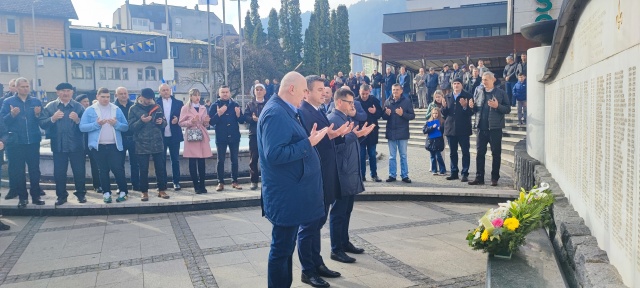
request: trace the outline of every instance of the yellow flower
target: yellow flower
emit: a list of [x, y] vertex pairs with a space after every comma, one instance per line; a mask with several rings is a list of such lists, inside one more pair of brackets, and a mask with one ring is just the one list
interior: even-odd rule
[[516, 230], [519, 226], [519, 222], [518, 219], [511, 217], [512, 218], [507, 218], [504, 222], [503, 226], [507, 228], [508, 230], [512, 231]]
[[483, 242], [488, 240], [489, 236], [489, 233], [487, 229], [486, 229], [482, 232], [481, 237], [481, 239]]

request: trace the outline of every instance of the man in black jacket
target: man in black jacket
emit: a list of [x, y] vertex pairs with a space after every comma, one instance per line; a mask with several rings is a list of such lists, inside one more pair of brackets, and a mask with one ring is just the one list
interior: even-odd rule
[[54, 205], [61, 205], [67, 202], [68, 193], [66, 189], [67, 170], [70, 162], [73, 173], [76, 192], [74, 194], [78, 199], [78, 203], [86, 203], [85, 193], [85, 171], [84, 140], [83, 133], [79, 130], [79, 125], [84, 109], [81, 104], [72, 99], [73, 91], [72, 85], [68, 83], [61, 83], [56, 87], [58, 99], [49, 103], [43, 110], [40, 116], [39, 121], [40, 127], [46, 131], [46, 137], [51, 140], [51, 149], [53, 154], [54, 166], [54, 176], [56, 187], [56, 192], [57, 200]]
[[390, 66], [386, 68], [386, 73], [384, 79], [385, 100], [387, 100], [391, 98], [392, 94], [392, 87], [396, 82], [396, 76], [393, 72], [393, 70]]
[[254, 91], [255, 98], [247, 104], [243, 115], [245, 118], [245, 122], [249, 127], [249, 140], [250, 160], [249, 164], [250, 172], [251, 185], [250, 189], [255, 191], [258, 187], [259, 177], [260, 176], [258, 168], [259, 155], [257, 147], [257, 122], [266, 102], [264, 96], [265, 98], [266, 89], [263, 84], [255, 84]]
[[[477, 147], [476, 164], [477, 166], [476, 179], [468, 184], [471, 185], [480, 185], [484, 184], [485, 161], [485, 155], [487, 151], [487, 145], [489, 142], [491, 146], [492, 160], [491, 185], [497, 187], [497, 182], [500, 177], [502, 130], [505, 126], [505, 114], [510, 113], [511, 109], [509, 98], [506, 92], [494, 86], [495, 78], [492, 72], [485, 72], [482, 77], [484, 88], [477, 90], [474, 96], [474, 101], [470, 103], [470, 106], [476, 114], [478, 134], [477, 139]], [[474, 107], [473, 102], [477, 103]]]
[[[132, 190], [140, 191], [140, 171], [135, 148], [135, 143], [133, 140], [133, 132], [129, 130], [125, 132], [121, 132], [122, 137], [123, 151], [122, 155], [125, 158], [128, 152], [130, 171], [130, 182], [132, 186]], [[119, 87], [114, 91], [116, 92], [114, 104], [119, 108], [125, 117], [128, 117], [130, 109], [134, 104], [134, 102], [130, 100], [128, 90], [124, 87]], [[123, 158], [123, 164], [125, 159]]]
[[379, 100], [374, 97], [370, 97], [370, 85], [362, 85], [360, 88], [360, 97], [357, 99], [360, 103], [367, 116], [366, 123], [375, 125], [372, 133], [361, 139], [360, 156], [362, 180], [366, 182], [366, 160], [368, 155], [369, 161], [371, 179], [376, 182], [381, 182], [381, 180], [377, 174], [376, 151], [376, 147], [378, 143], [378, 136], [379, 132], [378, 121], [382, 114], [382, 109]]
[[384, 81], [384, 78], [381, 73], [380, 73], [376, 70], [374, 70], [372, 76], [371, 74], [372, 86], [372, 93], [374, 97], [381, 101], [381, 85]]
[[228, 146], [230, 151], [232, 187], [241, 191], [242, 187], [238, 183], [238, 157], [240, 138], [239, 123], [245, 123], [242, 116], [240, 104], [231, 99], [231, 94], [228, 86], [224, 85], [219, 88], [218, 92], [220, 98], [211, 106], [209, 111], [210, 121], [210, 125], [215, 125], [215, 135], [218, 161], [217, 168], [218, 185], [215, 191], [222, 191], [224, 188], [224, 165], [226, 158], [226, 152]]
[[439, 76], [436, 72], [435, 74], [435, 69], [432, 67], [429, 68], [429, 72], [427, 75], [427, 84], [426, 82], [427, 90], [427, 96], [426, 94], [427, 101], [427, 105], [433, 101], [434, 94], [435, 92], [438, 88], [438, 82]]
[[384, 111], [381, 117], [387, 121], [385, 136], [388, 140], [389, 150], [389, 177], [385, 182], [396, 182], [397, 170], [396, 156], [399, 151], [400, 156], [401, 172], [402, 181], [406, 183], [411, 183], [408, 173], [407, 147], [409, 136], [409, 121], [415, 118], [413, 106], [409, 98], [402, 96], [402, 86], [396, 82], [392, 89], [393, 98], [389, 99], [384, 105]]
[[184, 140], [181, 128], [178, 123], [180, 112], [184, 104], [181, 100], [176, 99], [172, 94], [171, 88], [166, 84], [161, 84], [159, 87], [160, 98], [156, 100], [157, 103], [163, 110], [164, 115], [168, 124], [164, 129], [163, 136], [164, 151], [169, 150], [172, 169], [172, 177], [174, 189], [177, 191], [181, 189], [179, 182], [180, 178], [180, 170], [179, 155], [180, 143], [184, 141]]
[[[462, 80], [457, 78], [452, 81], [452, 92], [446, 95], [443, 103], [442, 114], [445, 117], [444, 134], [447, 138], [450, 151], [450, 155], [451, 175], [445, 178], [449, 180], [459, 179], [457, 174], [460, 172], [462, 176], [461, 182], [467, 182], [468, 178], [470, 162], [470, 145], [469, 138], [472, 133], [471, 117], [473, 114], [473, 109], [469, 107], [469, 102], [473, 102], [472, 96], [462, 89]], [[460, 145], [462, 156], [462, 171], [459, 171], [458, 164], [458, 145]]]
[[465, 84], [464, 89], [467, 92], [472, 95], [474, 94], [477, 87], [481, 85], [481, 77], [479, 74], [479, 70], [476, 68], [474, 68], [471, 75]]

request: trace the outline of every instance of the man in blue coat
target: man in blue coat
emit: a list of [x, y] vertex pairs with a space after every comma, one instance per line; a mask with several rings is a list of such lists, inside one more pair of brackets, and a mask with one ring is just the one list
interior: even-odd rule
[[[372, 131], [375, 126], [364, 123], [363, 127], [356, 126], [356, 128], [336, 141], [336, 153], [338, 161], [337, 165], [340, 187], [340, 193], [339, 197], [335, 202], [330, 213], [331, 259], [337, 261], [345, 263], [352, 263], [357, 260], [349, 256], [344, 252], [359, 254], [364, 253], [364, 249], [355, 247], [349, 240], [348, 231], [351, 213], [353, 209], [355, 195], [364, 191], [360, 163], [360, 147], [359, 138], [367, 136]], [[340, 127], [347, 123], [352, 122], [351, 118], [356, 115], [354, 92], [343, 88], [336, 91], [334, 98], [335, 107], [334, 111], [327, 116], [333, 127]]]
[[165, 118], [168, 124], [164, 129], [163, 134], [164, 151], [169, 150], [172, 169], [172, 181], [174, 186], [174, 190], [178, 191], [182, 188], [179, 183], [180, 177], [179, 151], [180, 145], [184, 140], [181, 128], [178, 124], [178, 121], [180, 117], [180, 112], [183, 106], [183, 101], [176, 99], [171, 93], [172, 91], [168, 84], [161, 84], [159, 87], [160, 98], [155, 101], [163, 110]]
[[[346, 123], [335, 131], [325, 114], [320, 108], [324, 101], [324, 82], [322, 78], [316, 75], [311, 75], [306, 77], [308, 92], [299, 110], [302, 122], [309, 135], [315, 124], [317, 129], [328, 127], [327, 137], [323, 138], [315, 147], [320, 155], [324, 197], [324, 208], [325, 214], [329, 211], [329, 207], [340, 194], [340, 186], [338, 180], [337, 160], [334, 141], [343, 139], [343, 135], [351, 131], [354, 126]], [[342, 274], [328, 269], [320, 255], [321, 247], [321, 230], [327, 219], [327, 214], [317, 221], [300, 225], [298, 233], [298, 252], [302, 270], [301, 281], [316, 287], [329, 287], [329, 283], [320, 277], [336, 278]]]
[[305, 78], [297, 72], [290, 72], [283, 77], [278, 95], [268, 101], [258, 121], [257, 131], [260, 166], [262, 173], [262, 203], [263, 215], [273, 224], [271, 245], [268, 263], [268, 287], [290, 287], [292, 282], [292, 258], [299, 226], [316, 221], [325, 215], [324, 211], [322, 181], [320, 158], [315, 147], [327, 133], [327, 128], [316, 130], [315, 124], [308, 135], [300, 120], [298, 111], [307, 89]]

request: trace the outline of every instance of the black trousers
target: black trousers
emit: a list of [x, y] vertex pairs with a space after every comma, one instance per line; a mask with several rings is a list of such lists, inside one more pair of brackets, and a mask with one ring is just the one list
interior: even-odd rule
[[26, 184], [25, 163], [28, 167], [30, 186], [30, 194], [33, 199], [40, 199], [40, 175], [41, 175], [39, 167], [40, 155], [40, 143], [34, 143], [32, 144], [10, 144], [8, 155], [9, 163], [8, 165], [11, 190], [15, 191], [18, 195], [20, 200], [27, 200], [28, 198]]
[[[462, 176], [468, 176], [469, 172], [470, 160], [470, 145], [469, 136], [447, 136], [450, 151], [450, 167], [451, 175], [458, 175], [459, 171]], [[462, 170], [460, 171], [458, 167], [458, 146], [460, 146], [462, 157]]]
[[67, 174], [69, 163], [71, 164], [76, 192], [74, 194], [79, 198], [83, 198], [86, 193], [85, 188], [86, 177], [85, 176], [85, 159], [84, 151], [80, 151], [76, 152], [53, 152], [54, 172], [54, 178], [56, 189], [56, 195], [58, 199], [65, 199], [69, 196], [66, 190], [66, 186]]
[[205, 186], [205, 158], [188, 158], [189, 162], [189, 173], [195, 189], [203, 189]]
[[144, 193], [148, 192], [149, 186], [149, 163], [150, 157], [153, 158], [156, 177], [157, 179], [157, 185], [159, 191], [167, 191], [167, 183], [166, 160], [166, 153], [160, 152], [161, 153], [149, 154], [138, 154], [137, 157], [140, 170], [140, 191]]
[[257, 134], [254, 134], [249, 136], [249, 140], [250, 160], [249, 165], [251, 182], [254, 183], [258, 183], [259, 181], [260, 171], [259, 173], [258, 167], [259, 155], [257, 145]]
[[494, 129], [490, 130], [479, 130], [477, 138], [477, 153], [476, 158], [477, 168], [476, 179], [484, 180], [485, 168], [485, 155], [487, 151], [487, 144], [489, 143], [491, 147], [492, 163], [491, 180], [496, 182], [500, 178], [501, 154], [502, 129]]
[[101, 186], [100, 181], [99, 169], [97, 161], [94, 156], [94, 152], [93, 154], [88, 148], [85, 151], [85, 155], [89, 157], [90, 166], [91, 168], [92, 184], [94, 189], [96, 189]]
[[231, 166], [231, 172], [232, 182], [237, 183], [238, 179], [238, 160], [239, 146], [239, 142], [220, 143], [216, 142], [217, 154], [218, 159], [217, 164], [217, 175], [219, 183], [224, 183], [224, 165], [226, 158], [226, 153], [227, 147], [229, 147]]
[[127, 193], [128, 191], [127, 183], [125, 175], [123, 155], [124, 151], [118, 151], [116, 144], [108, 144], [106, 145], [99, 145], [97, 150], [91, 150], [95, 158], [98, 163], [101, 186], [103, 190], [103, 193], [111, 192], [111, 189], [109, 172], [112, 172], [115, 178], [119, 191]]

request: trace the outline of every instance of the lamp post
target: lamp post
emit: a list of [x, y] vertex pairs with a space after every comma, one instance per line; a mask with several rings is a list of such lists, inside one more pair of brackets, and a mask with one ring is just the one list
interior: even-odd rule
[[34, 65], [35, 77], [33, 85], [33, 88], [35, 92], [35, 96], [39, 99], [38, 90], [39, 92], [38, 67], [38, 63], [37, 42], [36, 32], [35, 17], [35, 4], [40, 0], [34, 0], [32, 3], [32, 24], [33, 34], [34, 56]]
[[238, 3], [238, 18], [239, 46], [240, 68], [240, 79], [241, 93], [243, 101], [244, 103], [244, 96], [245, 90], [244, 81], [243, 60], [243, 44], [244, 40], [241, 23], [241, 3], [239, 3], [243, 0], [231, 0], [233, 1], [237, 1]]

